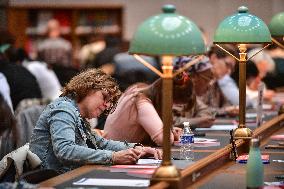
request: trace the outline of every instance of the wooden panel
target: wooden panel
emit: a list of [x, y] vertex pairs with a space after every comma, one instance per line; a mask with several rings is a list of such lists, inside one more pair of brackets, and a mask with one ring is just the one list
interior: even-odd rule
[[[11, 6], [8, 9], [8, 14], [7, 18], [8, 22], [8, 30], [15, 36], [16, 42], [16, 47], [23, 47], [32, 58], [36, 58], [36, 49], [39, 42], [45, 38], [45, 34], [42, 27], [43, 25], [49, 17], [43, 14], [47, 13], [58, 19], [60, 23], [63, 22], [65, 27], [65, 32], [61, 35], [72, 43], [73, 51], [73, 63], [76, 68], [80, 67], [77, 58], [77, 53], [80, 48], [87, 43], [90, 43], [92, 38], [98, 34], [103, 36], [108, 35], [113, 35], [121, 39], [122, 39], [123, 28], [122, 23], [123, 25], [123, 10], [122, 6], [117, 5], [109, 6], [70, 6], [66, 5], [60, 6], [51, 6], [48, 4], [40, 4], [42, 5], [33, 4], [29, 5]], [[80, 24], [82, 33], [78, 32], [77, 29]], [[82, 14], [86, 14], [85, 17], [82, 18]], [[94, 20], [88, 19], [94, 17]], [[87, 32], [89, 28], [91, 31]], [[69, 21], [64, 22], [65, 20]]]
[[17, 9], [9, 8], [7, 12], [8, 22], [8, 29], [11, 33], [15, 37], [16, 41], [15, 43], [16, 47], [24, 47], [26, 39], [25, 30], [27, 28], [28, 24], [27, 11], [23, 9]]

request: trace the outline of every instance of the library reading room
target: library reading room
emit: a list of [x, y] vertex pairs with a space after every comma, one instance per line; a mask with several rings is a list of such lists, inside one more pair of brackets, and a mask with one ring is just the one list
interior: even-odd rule
[[0, 189], [186, 189], [284, 189], [284, 0], [0, 0]]

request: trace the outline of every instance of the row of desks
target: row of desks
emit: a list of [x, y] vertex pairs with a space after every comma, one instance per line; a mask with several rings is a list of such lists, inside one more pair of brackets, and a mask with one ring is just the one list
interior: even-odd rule
[[[194, 162], [183, 160], [172, 160], [173, 164], [180, 169], [183, 180], [182, 188], [245, 188], [245, 164], [240, 164], [228, 159], [226, 151], [230, 150], [230, 146], [228, 146], [230, 139], [229, 131], [206, 131], [206, 138], [216, 138], [220, 142], [220, 146], [208, 147], [196, 147], [194, 150], [195, 154], [195, 158]], [[73, 182], [82, 178], [95, 178], [140, 179], [146, 179], [128, 174], [124, 172], [113, 172], [112, 168], [107, 166], [87, 165], [74, 170], [41, 183], [41, 186], [52, 186], [58, 188], [76, 188], [72, 184]], [[270, 155], [270, 164], [265, 165], [265, 181], [277, 181], [274, 176], [280, 174], [284, 175], [284, 163], [273, 162], [272, 159], [280, 159], [284, 160], [284, 152], [279, 150], [266, 150], [262, 148], [262, 152]], [[275, 116], [275, 114], [267, 114], [266, 120], [273, 119], [271, 123], [267, 123], [257, 129], [259, 130], [263, 127], [268, 127], [269, 131], [269, 124], [273, 126], [272, 133], [266, 132], [270, 134], [279, 133], [284, 134], [284, 128], [280, 129], [281, 124], [278, 129], [273, 124], [284, 123], [284, 116]], [[172, 156], [178, 159], [179, 155], [179, 147], [172, 147]], [[261, 142], [262, 147], [268, 143], [272, 143], [268, 136], [262, 135], [266, 137]], [[212, 160], [218, 156], [216, 163], [212, 162], [207, 166], [205, 160], [212, 156]], [[124, 188], [126, 187], [99, 187], [97, 188]], [[242, 140], [238, 145], [240, 149], [244, 142]], [[250, 124], [251, 129], [255, 129], [256, 125]], [[162, 184], [166, 184], [162, 187], [166, 187], [167, 183], [159, 183]], [[156, 185], [159, 189], [162, 186]], [[266, 133], [262, 131], [258, 131], [261, 133]], [[225, 155], [221, 156], [223, 152]], [[155, 188], [155, 184], [154, 186], [150, 188]], [[224, 158], [224, 161], [220, 160]], [[146, 178], [147, 176], [141, 176]]]

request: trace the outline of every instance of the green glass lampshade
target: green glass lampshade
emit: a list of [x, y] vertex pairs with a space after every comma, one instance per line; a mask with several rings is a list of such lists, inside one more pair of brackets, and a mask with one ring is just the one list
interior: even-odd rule
[[268, 27], [269, 27], [271, 34], [274, 37], [283, 37], [284, 35], [284, 12], [280, 13], [279, 13], [272, 18], [271, 22], [270, 22]]
[[248, 13], [248, 8], [243, 6], [238, 8], [238, 13], [232, 15], [224, 19], [219, 25], [216, 31], [215, 32], [214, 39], [214, 43], [237, 43], [250, 44], [267, 43], [271, 43], [271, 37], [270, 32], [268, 28], [264, 22], [259, 18], [254, 15]]
[[172, 5], [166, 5], [162, 7], [163, 13], [158, 15], [153, 16], [148, 19], [141, 24], [135, 34], [133, 39], [130, 44], [129, 54], [141, 54], [154, 56], [167, 55], [179, 56], [184, 55], [192, 55], [201, 54], [205, 52], [205, 47], [203, 39], [201, 33], [199, 29], [193, 22], [189, 20], [185, 17], [175, 13], [175, 7]]

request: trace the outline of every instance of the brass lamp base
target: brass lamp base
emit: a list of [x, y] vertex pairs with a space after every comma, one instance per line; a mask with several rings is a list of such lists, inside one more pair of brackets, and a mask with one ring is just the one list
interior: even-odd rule
[[252, 131], [248, 128], [244, 127], [238, 127], [240, 128], [236, 128], [233, 133], [234, 138], [237, 139], [251, 139], [252, 135]]
[[151, 185], [152, 185], [160, 181], [164, 181], [168, 182], [171, 186], [171, 188], [176, 188], [179, 184], [179, 180], [181, 177], [180, 171], [173, 165], [160, 165], [162, 166], [158, 167], [152, 176], [151, 181]]

